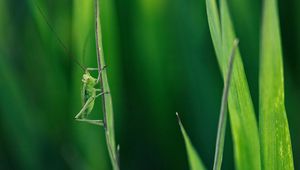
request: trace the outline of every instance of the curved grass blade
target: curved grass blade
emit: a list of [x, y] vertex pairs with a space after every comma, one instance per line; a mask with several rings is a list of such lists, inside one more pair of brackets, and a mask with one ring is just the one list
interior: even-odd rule
[[177, 115], [179, 125], [185, 142], [187, 153], [189, 164], [191, 170], [204, 170], [206, 169], [199, 156], [198, 155], [196, 150], [192, 144], [188, 135], [185, 130], [183, 126], [180, 118], [177, 112], [176, 113], [176, 117]]
[[231, 81], [232, 71], [234, 60], [236, 48], [238, 47], [238, 42], [237, 38], [234, 42], [230, 58], [229, 65], [229, 69], [226, 76], [226, 79], [223, 92], [221, 105], [219, 121], [218, 128], [217, 136], [215, 154], [213, 170], [220, 170], [221, 168], [223, 155], [225, 136], [227, 120], [227, 110], [228, 96], [230, 83]]
[[[232, 81], [229, 93], [228, 103], [231, 127], [233, 136], [236, 169], [242, 170], [254, 170], [252, 169], [260, 170], [261, 166], [260, 157], [260, 150], [258, 129], [251, 97], [240, 53], [237, 48], [235, 63], [232, 75]], [[220, 4], [221, 12], [220, 11], [221, 19], [219, 18], [217, 6], [215, 0], [206, 0], [207, 12], [210, 30], [218, 60], [224, 80], [228, 69], [227, 62], [228, 64], [232, 43], [236, 37], [234, 31], [228, 9], [226, 0], [222, 0]]]
[[112, 99], [110, 92], [106, 70], [102, 70], [105, 66], [104, 54], [103, 50], [102, 39], [101, 29], [100, 14], [99, 0], [95, 0], [95, 29], [96, 43], [97, 55], [98, 69], [99, 75], [98, 79], [101, 85], [101, 90], [104, 92], [108, 92], [107, 94], [103, 95], [102, 94], [102, 99], [103, 105], [102, 105], [104, 121], [104, 128], [106, 137], [106, 141], [108, 149], [108, 150], [112, 164], [114, 170], [120, 170], [119, 165], [118, 150], [120, 150], [116, 146], [115, 140], [114, 123], [114, 121]]
[[289, 170], [294, 169], [291, 143], [288, 122], [284, 102], [284, 86], [282, 54], [280, 32], [278, 14], [276, 0], [265, 0], [264, 5], [261, 40], [260, 72], [259, 76], [260, 101], [259, 99], [260, 123], [259, 121], [260, 128], [262, 163], [263, 169], [267, 169], [282, 170], [280, 169]]
[[[212, 39], [213, 44], [215, 49], [216, 55], [218, 59], [218, 61], [222, 59], [222, 41], [221, 30], [219, 12], [217, 6], [216, 0], [206, 0], [206, 6], [208, 21], [210, 32]], [[220, 62], [218, 62], [220, 67], [221, 67]]]

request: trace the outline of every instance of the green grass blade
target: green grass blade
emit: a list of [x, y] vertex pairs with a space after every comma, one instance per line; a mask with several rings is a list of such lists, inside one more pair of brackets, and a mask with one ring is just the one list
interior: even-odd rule
[[185, 143], [186, 147], [187, 153], [189, 164], [191, 170], [205, 170], [205, 167], [197, 153], [196, 149], [194, 147], [191, 142], [189, 137], [186, 132], [183, 126], [179, 116], [178, 113], [176, 113], [180, 127]]
[[102, 70], [105, 66], [104, 51], [103, 53], [102, 37], [101, 30], [100, 13], [99, 0], [95, 0], [95, 13], [96, 21], [95, 25], [96, 37], [97, 59], [98, 63], [98, 67], [100, 79], [99, 79], [101, 86], [103, 92], [108, 92], [108, 94], [102, 95], [103, 108], [104, 122], [104, 126], [109, 154], [112, 162], [113, 169], [115, 170], [119, 170], [118, 150], [116, 146], [115, 140], [114, 123], [114, 121], [112, 99], [110, 92], [106, 70]]
[[[229, 109], [231, 126], [234, 144], [235, 162], [237, 169], [250, 170], [254, 169], [259, 170], [261, 167], [260, 156], [259, 135], [252, 101], [241, 57], [239, 50], [237, 49], [235, 63], [232, 75], [232, 81], [229, 94], [228, 105]], [[217, 8], [215, 0], [206, 0], [207, 12], [211, 34], [221, 71], [224, 79], [228, 69], [227, 63], [228, 63], [232, 45], [232, 43], [236, 37], [233, 28], [227, 5], [226, 0], [222, 0], [220, 4], [221, 12], [221, 29], [220, 27], [219, 18], [217, 14]], [[220, 31], [214, 31], [216, 30], [222, 30]]]
[[259, 85], [260, 93], [260, 104], [259, 108], [260, 112], [260, 133], [261, 141], [262, 163], [263, 169], [288, 170], [294, 169], [292, 151], [289, 129], [284, 103], [284, 86], [282, 54], [280, 32], [278, 14], [276, 0], [265, 0], [264, 3], [262, 34], [261, 40], [260, 77]]
[[[221, 30], [219, 14], [216, 2], [216, 0], [206, 0], [206, 6], [208, 21], [211, 36], [214, 46], [215, 50], [218, 60], [222, 60], [222, 47]], [[220, 65], [220, 62], [219, 63]]]
[[[235, 163], [237, 169], [250, 170], [256, 169], [257, 170], [261, 169], [260, 151], [259, 136], [257, 124], [255, 114], [251, 97], [245, 73], [241, 57], [239, 50], [237, 50], [237, 54], [234, 68], [233, 69], [232, 81], [231, 88], [229, 94], [229, 107], [231, 123], [232, 130], [233, 136], [235, 156]], [[220, 6], [221, 4], [221, 17], [222, 33], [223, 57], [228, 57], [230, 53], [231, 43], [235, 39], [235, 35], [226, 0], [222, 0]]]
[[234, 62], [235, 52], [238, 45], [238, 40], [235, 40], [233, 46], [230, 58], [229, 65], [229, 69], [227, 74], [223, 92], [221, 106], [219, 120], [217, 136], [215, 154], [215, 156], [213, 169], [215, 170], [219, 170], [221, 169], [223, 154], [224, 146], [225, 136], [227, 121], [227, 110], [228, 96], [231, 79], [232, 73], [233, 64]]

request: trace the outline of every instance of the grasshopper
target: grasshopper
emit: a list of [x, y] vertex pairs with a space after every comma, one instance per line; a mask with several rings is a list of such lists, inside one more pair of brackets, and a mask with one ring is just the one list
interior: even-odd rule
[[[98, 68], [87, 68], [82, 78], [83, 85], [81, 94], [83, 106], [79, 113], [75, 116], [75, 119], [78, 121], [86, 122], [92, 124], [103, 126], [103, 120], [93, 120], [87, 119], [87, 117], [91, 112], [93, 110], [94, 104], [95, 99], [100, 96], [106, 94], [110, 92], [102, 92], [102, 90], [100, 89], [95, 88], [95, 86], [99, 83], [99, 79], [97, 79], [90, 75], [89, 71], [98, 71]], [[103, 71], [104, 67], [101, 71]], [[98, 91], [98, 95], [97, 93]]]
[[[95, 99], [100, 96], [103, 95], [110, 93], [108, 92], [102, 92], [101, 88], [96, 88], [96, 85], [100, 84], [99, 81], [101, 72], [107, 67], [105, 65], [99, 72], [98, 68], [87, 68], [83, 66], [71, 55], [70, 54], [67, 48], [54, 29], [51, 25], [45, 14], [39, 5], [38, 5], [36, 1], [35, 4], [39, 12], [42, 16], [44, 20], [56, 38], [58, 42], [64, 50], [67, 55], [76, 62], [76, 63], [84, 72], [83, 76], [82, 77], [82, 87], [81, 96], [83, 105], [81, 110], [79, 112], [75, 117], [75, 120], [101, 126], [105, 126], [103, 120], [92, 120], [87, 118], [89, 114], [91, 114], [92, 111], [94, 107]], [[98, 73], [98, 78], [94, 78], [90, 73], [90, 71], [97, 71]]]

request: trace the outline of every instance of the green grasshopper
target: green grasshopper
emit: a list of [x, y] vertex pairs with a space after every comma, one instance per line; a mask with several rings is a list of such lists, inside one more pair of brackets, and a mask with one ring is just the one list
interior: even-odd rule
[[86, 68], [79, 63], [69, 52], [67, 48], [59, 37], [47, 18], [43, 11], [40, 7], [36, 2], [35, 4], [40, 13], [44, 19], [46, 23], [55, 36], [57, 40], [64, 50], [67, 55], [76, 62], [77, 65], [80, 66], [84, 73], [82, 77], [82, 84], [83, 82], [81, 96], [83, 105], [81, 110], [79, 112], [75, 117], [75, 120], [101, 126], [105, 125], [104, 124], [103, 120], [92, 120], [87, 118], [89, 114], [91, 114], [92, 111], [94, 107], [94, 103], [96, 98], [102, 95], [108, 94], [110, 92], [101, 92], [103, 91], [99, 88], [95, 88], [97, 87], [95, 86], [99, 84], [99, 82], [101, 72], [107, 67], [103, 67], [98, 74], [99, 74], [97, 79], [93, 77], [90, 73], [90, 71], [99, 71], [98, 68]]
[[[92, 124], [103, 126], [103, 120], [93, 120], [87, 119], [87, 117], [91, 112], [92, 111], [94, 106], [94, 102], [96, 98], [109, 92], [102, 92], [102, 90], [100, 89], [95, 88], [95, 86], [99, 83], [99, 79], [97, 79], [90, 75], [89, 71], [98, 71], [98, 68], [87, 68], [84, 74], [83, 73], [82, 82], [83, 82], [82, 93], [81, 95], [83, 103], [84, 103], [82, 108], [79, 113], [75, 116], [75, 119], [78, 121], [86, 122]], [[101, 71], [103, 71], [104, 67]], [[98, 94], [96, 93], [99, 92]]]

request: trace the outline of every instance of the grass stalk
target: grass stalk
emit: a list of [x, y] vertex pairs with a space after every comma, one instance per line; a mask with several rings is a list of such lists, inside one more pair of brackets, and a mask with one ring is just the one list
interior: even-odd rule
[[214, 161], [213, 170], [220, 170], [221, 168], [223, 155], [224, 147], [225, 135], [226, 131], [227, 117], [228, 113], [227, 112], [227, 107], [229, 90], [232, 73], [234, 60], [236, 50], [239, 42], [237, 38], [234, 42], [231, 54], [228, 68], [229, 68], [226, 76], [226, 80], [224, 86], [221, 104], [220, 113], [219, 119], [217, 136], [216, 143], [215, 154]]
[[107, 73], [105, 69], [103, 69], [105, 66], [104, 54], [103, 49], [102, 41], [100, 13], [99, 0], [95, 0], [95, 30], [96, 46], [97, 52], [98, 74], [98, 82], [99, 80], [101, 90], [106, 93], [102, 95], [102, 99], [103, 119], [107, 146], [113, 169], [116, 170], [120, 170], [119, 165], [118, 150], [115, 143], [114, 121], [113, 110], [112, 99], [108, 82]]

